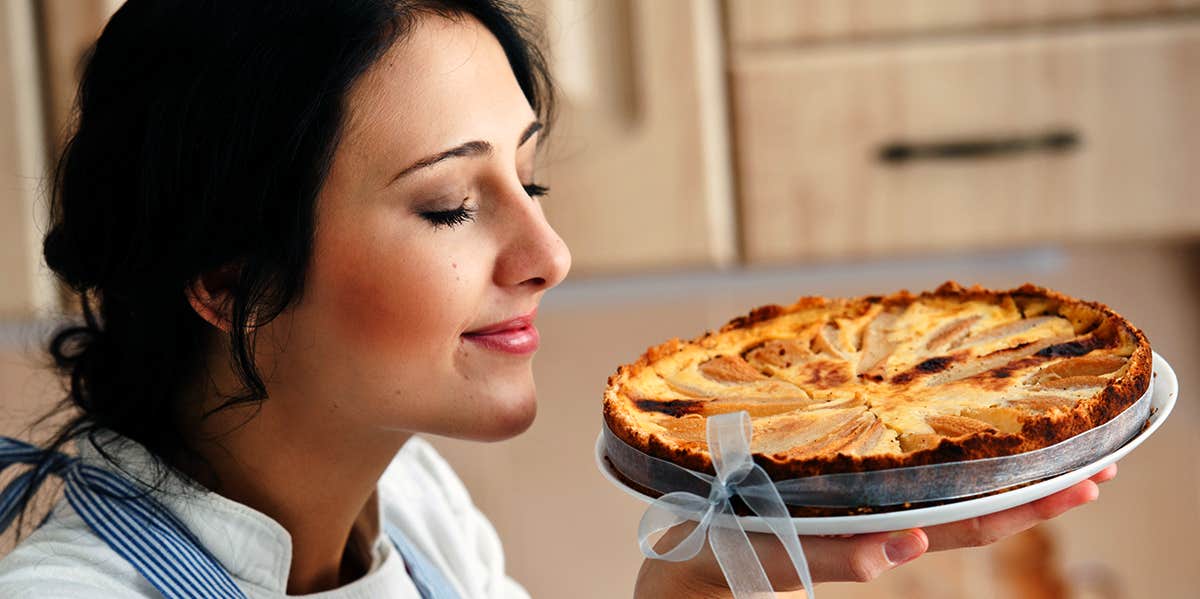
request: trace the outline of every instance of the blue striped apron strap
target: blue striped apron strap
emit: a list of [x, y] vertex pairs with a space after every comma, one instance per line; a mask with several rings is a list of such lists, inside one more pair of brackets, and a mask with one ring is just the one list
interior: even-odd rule
[[405, 563], [412, 579], [423, 599], [460, 599], [458, 592], [442, 572], [417, 549], [397, 527], [390, 523], [384, 522], [385, 529], [393, 544], [399, 552]]
[[36, 489], [49, 474], [57, 474], [66, 480], [65, 497], [84, 521], [106, 544], [130, 563], [167, 599], [246, 599], [245, 595], [215, 558], [208, 553], [184, 525], [162, 505], [124, 478], [114, 473], [82, 463], [79, 459], [55, 452], [51, 453], [15, 439], [0, 436], [0, 470], [19, 463], [40, 465], [19, 475], [0, 494], [0, 531], [6, 530], [18, 512], [20, 500], [29, 489]]

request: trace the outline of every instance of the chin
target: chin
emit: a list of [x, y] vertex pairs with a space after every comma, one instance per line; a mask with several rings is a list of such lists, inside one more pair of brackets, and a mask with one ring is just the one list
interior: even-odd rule
[[494, 398], [487, 409], [478, 411], [481, 419], [470, 422], [470, 429], [457, 431], [456, 437], [478, 441], [491, 442], [507, 440], [524, 432], [530, 427], [536, 418], [537, 408], [536, 396], [531, 388], [527, 393], [503, 398]]

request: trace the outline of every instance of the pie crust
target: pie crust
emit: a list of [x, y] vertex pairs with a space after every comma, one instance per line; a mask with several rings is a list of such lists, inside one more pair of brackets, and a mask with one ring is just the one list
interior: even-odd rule
[[705, 437], [705, 416], [746, 409], [752, 417], [752, 457], [775, 480], [830, 473], [867, 471], [1010, 455], [1045, 447], [1107, 422], [1135, 402], [1150, 385], [1152, 353], [1144, 334], [1103, 304], [1079, 300], [1030, 284], [1007, 292], [947, 283], [932, 292], [840, 299], [805, 296], [789, 307], [763, 306], [691, 341], [671, 340], [649, 349], [635, 362], [622, 366], [609, 378], [604, 400], [604, 417], [612, 433], [640, 451], [694, 470], [713, 472]]

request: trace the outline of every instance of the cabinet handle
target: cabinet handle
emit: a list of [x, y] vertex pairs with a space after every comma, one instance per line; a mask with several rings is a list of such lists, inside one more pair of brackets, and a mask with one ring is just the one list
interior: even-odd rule
[[1073, 150], [1081, 144], [1080, 134], [1073, 130], [1055, 130], [1041, 134], [1025, 136], [992, 138], [964, 139], [940, 142], [897, 142], [886, 144], [879, 150], [878, 157], [882, 162], [896, 166], [916, 160], [938, 160], [971, 159], [1040, 151], [1045, 152], [1061, 152]]

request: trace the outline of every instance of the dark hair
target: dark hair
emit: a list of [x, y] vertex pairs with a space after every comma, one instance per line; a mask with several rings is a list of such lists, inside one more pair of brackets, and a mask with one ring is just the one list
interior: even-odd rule
[[264, 401], [267, 391], [255, 364], [254, 323], [267, 323], [295, 302], [303, 290], [313, 240], [316, 198], [327, 174], [346, 116], [345, 98], [353, 83], [424, 15], [477, 19], [499, 40], [522, 91], [544, 122], [552, 120], [552, 86], [526, 16], [515, 4], [501, 0], [257, 0], [253, 1], [129, 0], [114, 14], [87, 58], [78, 97], [77, 129], [66, 145], [53, 177], [50, 227], [43, 244], [46, 262], [79, 298], [84, 322], [58, 330], [48, 346], [56, 366], [69, 378], [69, 393], [60, 409], [76, 409], [75, 415], [48, 444], [52, 450], [83, 434], [108, 428], [136, 441], [168, 463], [190, 454], [177, 414], [186, 385], [201, 375], [203, 352], [216, 335], [188, 304], [184, 289], [201, 274], [224, 268], [235, 274], [228, 341], [232, 363], [243, 388], [220, 407]]

